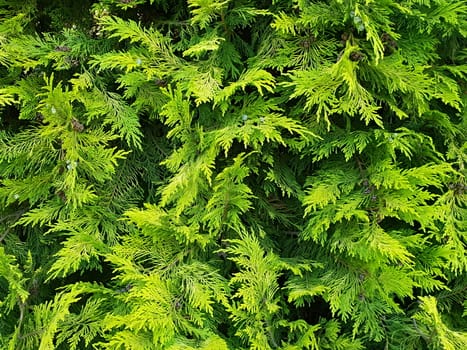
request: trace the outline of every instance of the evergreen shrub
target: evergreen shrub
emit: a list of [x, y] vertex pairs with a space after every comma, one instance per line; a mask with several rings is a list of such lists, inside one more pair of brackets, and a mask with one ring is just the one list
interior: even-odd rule
[[9, 350], [96, 349], [119, 350], [256, 349], [260, 350], [467, 349], [466, 163], [467, 101], [467, 2], [462, 0], [43, 0], [0, 0], [0, 348]]

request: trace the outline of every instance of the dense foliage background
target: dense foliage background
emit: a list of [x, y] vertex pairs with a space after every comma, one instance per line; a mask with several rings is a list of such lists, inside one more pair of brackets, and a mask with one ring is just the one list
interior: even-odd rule
[[0, 349], [36, 349], [343, 349], [467, 349], [466, 165], [467, 99], [467, 2], [458, 0], [257, 0], [82, 0], [0, 0]]

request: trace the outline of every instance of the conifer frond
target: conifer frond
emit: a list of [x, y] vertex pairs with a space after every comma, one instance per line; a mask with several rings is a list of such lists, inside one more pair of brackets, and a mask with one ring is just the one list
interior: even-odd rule
[[141, 25], [134, 21], [130, 20], [124, 20], [118, 17], [105, 16], [100, 19], [100, 23], [106, 31], [111, 32], [110, 37], [114, 37], [120, 40], [124, 40], [129, 39], [131, 43], [140, 42], [149, 48], [152, 53], [163, 52], [169, 49], [167, 47], [168, 39], [155, 29], [146, 29], [141, 27]]
[[249, 170], [244, 164], [245, 154], [241, 154], [234, 159], [234, 163], [230, 166], [225, 168], [222, 172], [218, 174], [214, 180], [213, 189], [213, 194], [207, 203], [206, 208], [208, 211], [203, 218], [210, 230], [220, 230], [223, 224], [237, 232], [243, 232], [245, 229], [241, 219], [241, 215], [253, 207], [251, 200], [253, 196], [251, 189], [244, 183], [244, 179], [249, 175]]
[[278, 297], [279, 289], [278, 280], [281, 269], [279, 258], [272, 252], [266, 253], [260, 245], [258, 240], [251, 236], [246, 236], [241, 240], [231, 240], [229, 247], [224, 250], [228, 255], [230, 259], [236, 263], [240, 270], [231, 279], [229, 284], [236, 289], [233, 295], [233, 299], [228, 309], [237, 328], [237, 334], [248, 343], [252, 349], [270, 349], [277, 346], [275, 332], [277, 328], [277, 319], [281, 310]]
[[217, 16], [223, 15], [227, 9], [228, 4], [230, 0], [223, 1], [207, 0], [188, 0], [188, 6], [193, 16], [191, 18], [191, 23], [194, 25], [198, 25], [202, 29], [206, 28]]
[[224, 39], [220, 37], [213, 36], [212, 38], [210, 37], [205, 38], [204, 40], [192, 46], [188, 49], [183, 52], [183, 56], [192, 57], [196, 57], [198, 58], [205, 53], [209, 51], [214, 51], [218, 50], [221, 44]]
[[86, 304], [81, 309], [78, 313], [70, 313], [61, 324], [60, 328], [57, 333], [57, 345], [59, 345], [66, 342], [66, 343], [70, 350], [78, 350], [83, 346], [88, 347], [98, 336], [102, 336], [102, 320], [104, 316], [104, 311], [100, 301], [96, 298], [87, 300]]
[[16, 261], [15, 257], [6, 253], [4, 247], [0, 247], [0, 276], [7, 281], [7, 287], [9, 291], [4, 299], [0, 301], [0, 306], [8, 311], [14, 307], [16, 303], [25, 303], [30, 293], [26, 290], [25, 285], [27, 281], [23, 275]]
[[433, 297], [428, 296], [426, 297], [420, 297], [420, 310], [411, 318], [414, 322], [413, 326], [425, 341], [430, 348], [440, 348], [450, 350], [460, 349], [467, 346], [467, 336], [466, 332], [461, 332], [450, 329], [443, 321], [437, 307], [437, 300]]
[[96, 237], [94, 237], [86, 231], [76, 231], [71, 229], [68, 234], [69, 236], [63, 244], [63, 248], [58, 252], [56, 257], [57, 259], [53, 264], [48, 273], [49, 275], [48, 279], [55, 279], [58, 277], [63, 277], [80, 270], [87, 269], [91, 270], [96, 268], [100, 268], [100, 266], [97, 262], [99, 258], [106, 250], [105, 244]]
[[327, 291], [327, 287], [321, 283], [320, 279], [314, 278], [308, 274], [305, 274], [304, 277], [299, 278], [295, 277], [288, 280], [286, 286], [288, 294], [288, 301], [293, 303], [299, 307], [304, 307], [307, 303], [312, 302], [314, 297], [323, 295]]
[[180, 68], [178, 72], [174, 73], [174, 80], [179, 82], [179, 86], [190, 95], [194, 96], [196, 105], [199, 106], [200, 104], [212, 101], [221, 90], [223, 74], [222, 70], [207, 65], [209, 62], [202, 62], [195, 65], [191, 64], [187, 64]]
[[38, 349], [41, 350], [46, 350], [55, 349], [55, 336], [59, 329], [61, 323], [70, 313], [70, 306], [80, 299], [78, 291], [71, 291], [57, 294], [53, 301], [49, 301], [34, 308], [35, 320], [34, 319], [36, 334], [34, 335], [40, 339]]
[[273, 76], [268, 72], [264, 70], [260, 69], [248, 69], [241, 74], [238, 80], [225, 87], [215, 98], [215, 104], [219, 104], [225, 101], [232, 96], [233, 96], [236, 91], [240, 89], [244, 91], [247, 86], [254, 86], [262, 96], [263, 94], [263, 89], [269, 92], [272, 92], [275, 85], [275, 80]]
[[7, 89], [3, 88], [1, 89], [0, 90], [0, 107], [2, 107], [13, 103], [16, 102], [14, 97]]
[[45, 201], [42, 207], [35, 208], [30, 210], [26, 213], [19, 219], [17, 223], [18, 225], [43, 226], [51, 223], [61, 216], [63, 207], [63, 203], [61, 203], [57, 200], [48, 200], [50, 201]]
[[87, 108], [85, 115], [90, 119], [104, 117], [103, 125], [111, 125], [112, 131], [117, 132], [120, 137], [125, 140], [128, 145], [137, 149], [141, 149], [141, 141], [142, 133], [140, 129], [140, 123], [139, 118], [134, 108], [126, 103], [119, 94], [108, 92], [107, 93], [96, 88], [94, 88], [90, 93], [86, 94], [82, 92], [77, 96], [85, 96], [85, 98], [77, 97], [85, 104]]
[[274, 15], [274, 20], [272, 24], [271, 23], [272, 28], [283, 34], [290, 34], [295, 35], [296, 31], [297, 19], [292, 17], [285, 13], [281, 11], [278, 12], [278, 13]]

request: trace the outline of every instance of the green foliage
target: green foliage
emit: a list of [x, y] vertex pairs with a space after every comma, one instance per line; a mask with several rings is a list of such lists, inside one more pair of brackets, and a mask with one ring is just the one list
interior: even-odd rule
[[467, 349], [467, 262], [466, 151], [467, 109], [467, 6], [464, 1], [428, 0], [384, 1], [175, 0], [0, 1], [0, 348], [12, 350], [235, 349], [333, 350], [364, 349]]

